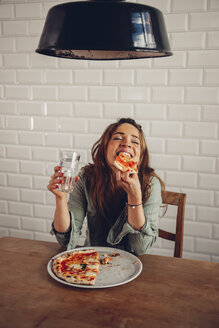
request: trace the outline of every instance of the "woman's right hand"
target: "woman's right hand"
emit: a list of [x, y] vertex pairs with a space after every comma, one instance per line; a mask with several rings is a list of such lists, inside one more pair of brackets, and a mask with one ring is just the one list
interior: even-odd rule
[[65, 174], [61, 172], [61, 168], [60, 166], [56, 166], [54, 169], [54, 174], [52, 175], [48, 185], [47, 184], [47, 189], [51, 192], [56, 196], [59, 198], [61, 198], [66, 197], [66, 193], [59, 191], [58, 190], [58, 186], [61, 182], [62, 184], [62, 179], [64, 175]]

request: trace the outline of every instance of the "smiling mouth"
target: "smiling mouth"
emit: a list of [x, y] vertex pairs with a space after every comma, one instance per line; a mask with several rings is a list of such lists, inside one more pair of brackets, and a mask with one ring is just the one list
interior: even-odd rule
[[124, 154], [132, 158], [133, 157], [130, 153], [122, 151], [120, 151], [116, 153], [116, 157], [117, 156], [120, 154]]

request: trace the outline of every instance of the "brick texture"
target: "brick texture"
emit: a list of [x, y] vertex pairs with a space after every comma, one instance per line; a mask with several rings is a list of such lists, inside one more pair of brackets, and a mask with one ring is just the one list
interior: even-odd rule
[[[9, 236], [52, 241], [56, 241], [49, 233], [54, 211], [55, 201], [53, 196], [46, 188], [54, 167], [58, 162], [60, 149], [75, 148], [81, 155], [81, 166], [91, 160], [90, 149], [108, 124], [120, 117], [133, 117], [142, 125], [151, 157], [151, 165], [165, 181], [167, 190], [187, 192], [187, 203], [185, 216], [184, 249], [183, 257], [209, 261], [219, 261], [219, 88], [219, 3], [215, 0], [141, 0], [140, 3], [156, 7], [163, 11], [171, 46], [174, 56], [161, 58], [120, 61], [95, 61], [71, 60], [39, 55], [35, 53], [48, 10], [54, 5], [65, 1], [56, 0], [50, 1], [2, 0], [0, 6], [0, 177], [0, 236]], [[173, 256], [173, 245], [158, 238], [154, 254]], [[175, 210], [169, 209], [167, 217], [162, 219], [161, 226], [174, 230], [175, 222]], [[85, 224], [78, 245], [83, 245], [86, 228]]]

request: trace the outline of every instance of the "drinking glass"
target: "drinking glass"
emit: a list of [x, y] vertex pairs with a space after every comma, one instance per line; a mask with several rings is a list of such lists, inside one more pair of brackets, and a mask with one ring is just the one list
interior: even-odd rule
[[59, 179], [63, 181], [58, 185], [58, 190], [62, 192], [66, 192], [67, 193], [72, 191], [74, 186], [75, 180], [75, 178], [78, 172], [78, 168], [79, 164], [80, 156], [77, 152], [73, 151], [62, 151], [60, 155], [60, 160], [61, 172], [65, 175]]

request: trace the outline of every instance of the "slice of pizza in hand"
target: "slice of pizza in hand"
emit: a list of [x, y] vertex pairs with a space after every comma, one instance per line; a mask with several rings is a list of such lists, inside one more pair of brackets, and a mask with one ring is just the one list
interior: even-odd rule
[[118, 155], [113, 163], [114, 166], [123, 172], [125, 172], [129, 171], [131, 173], [137, 173], [138, 171], [137, 166], [135, 161], [133, 161], [131, 155], [127, 153], [123, 152], [122, 152], [118, 154]]
[[58, 277], [70, 283], [75, 284], [94, 285], [96, 280], [99, 269], [100, 264], [99, 259], [99, 255], [95, 249], [88, 249], [86, 250], [80, 250], [70, 251], [54, 259], [52, 265], [53, 271], [56, 275]]

